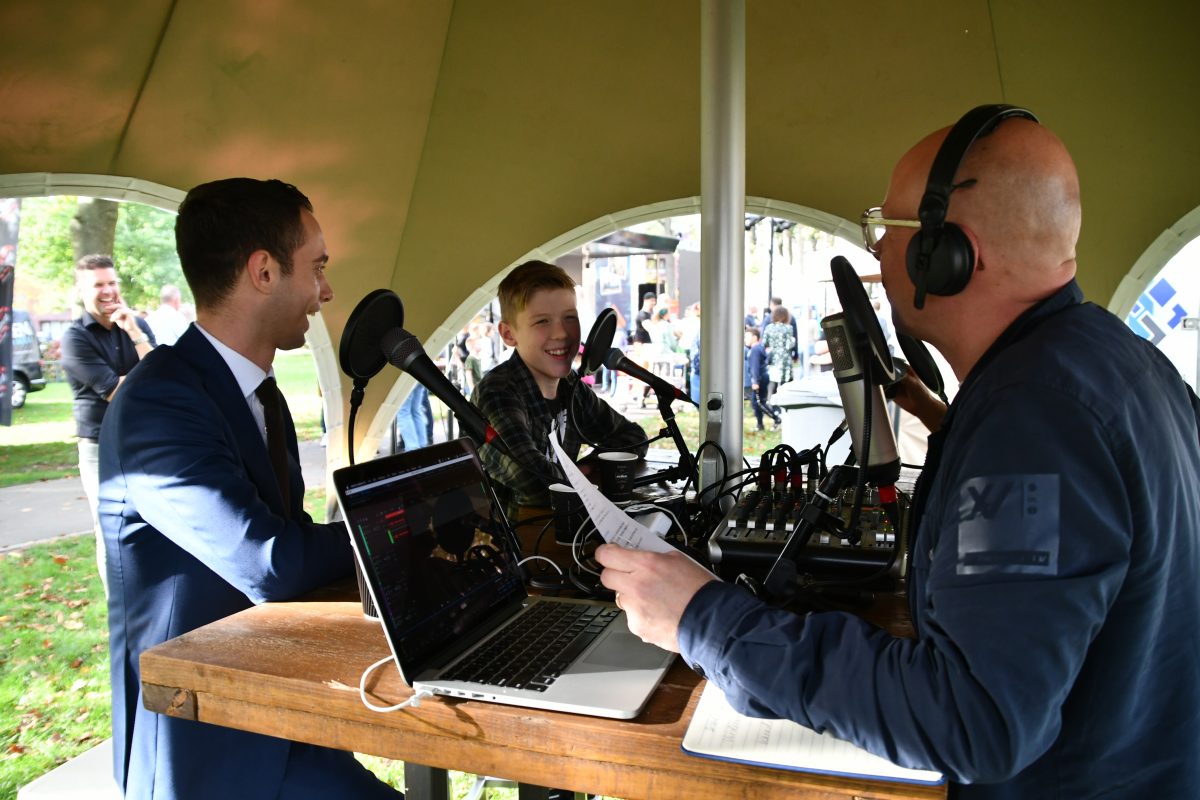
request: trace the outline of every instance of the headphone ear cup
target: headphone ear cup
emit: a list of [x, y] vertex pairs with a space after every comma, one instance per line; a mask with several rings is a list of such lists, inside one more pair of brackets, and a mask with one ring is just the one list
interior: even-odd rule
[[[929, 294], [948, 296], [961, 292], [967, 285], [974, 270], [975, 256], [970, 240], [960, 227], [952, 223], [944, 223], [939, 237], [929, 256], [924, 278], [925, 289]], [[924, 230], [915, 233], [908, 245], [906, 252], [907, 270], [910, 278], [917, 287], [921, 284], [920, 265], [922, 249], [925, 245], [925, 237], [931, 235]]]

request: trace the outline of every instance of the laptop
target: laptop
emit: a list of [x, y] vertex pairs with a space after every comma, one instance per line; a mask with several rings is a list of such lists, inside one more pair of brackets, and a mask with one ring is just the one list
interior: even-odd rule
[[334, 484], [355, 551], [402, 679], [412, 688], [446, 696], [628, 720], [639, 714], [673, 660], [674, 654], [645, 643], [629, 632], [624, 613], [609, 603], [527, 595], [522, 577], [518, 542], [492, 492], [472, 441], [464, 438], [335, 470]]

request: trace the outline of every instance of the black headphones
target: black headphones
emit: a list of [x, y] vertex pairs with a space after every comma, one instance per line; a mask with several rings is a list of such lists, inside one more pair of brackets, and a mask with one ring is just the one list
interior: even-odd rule
[[936, 154], [918, 211], [921, 227], [907, 246], [907, 272], [915, 287], [914, 305], [918, 310], [924, 307], [926, 293], [942, 296], [952, 295], [964, 290], [975, 268], [975, 254], [968, 237], [957, 224], [946, 222], [950, 196], [955, 189], [954, 176], [971, 146], [978, 138], [991, 132], [1002, 120], [1018, 116], [1038, 123], [1038, 119], [1032, 112], [1020, 107], [1002, 104], [978, 106], [968, 112], [954, 125]]

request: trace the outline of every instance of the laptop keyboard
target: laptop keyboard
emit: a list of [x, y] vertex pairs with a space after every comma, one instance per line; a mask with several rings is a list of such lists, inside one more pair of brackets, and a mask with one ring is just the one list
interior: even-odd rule
[[450, 670], [443, 678], [511, 688], [544, 691], [557, 679], [621, 611], [613, 608], [584, 604], [543, 602], [535, 604], [488, 642]]

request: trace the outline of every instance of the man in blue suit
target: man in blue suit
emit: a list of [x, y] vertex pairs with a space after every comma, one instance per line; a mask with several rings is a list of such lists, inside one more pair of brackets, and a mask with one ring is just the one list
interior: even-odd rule
[[353, 560], [347, 537], [341, 525], [318, 525], [302, 509], [303, 486], [293, 421], [275, 387], [271, 365], [276, 350], [302, 346], [311, 315], [334, 296], [325, 275], [329, 253], [307, 197], [286, 183], [237, 178], [200, 185], [187, 193], [176, 223], [176, 242], [183, 270], [197, 302], [197, 320], [173, 346], [158, 348], [131, 372], [106, 416], [101, 432], [100, 513], [108, 562], [115, 777], [128, 798], [262, 798], [399, 797], [362, 767], [348, 753], [151, 713], [142, 706], [138, 657], [149, 647], [259, 603], [290, 599], [350, 573]]

